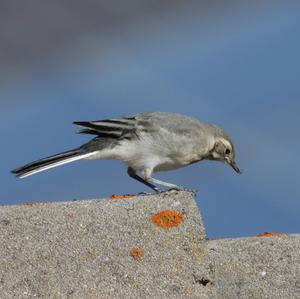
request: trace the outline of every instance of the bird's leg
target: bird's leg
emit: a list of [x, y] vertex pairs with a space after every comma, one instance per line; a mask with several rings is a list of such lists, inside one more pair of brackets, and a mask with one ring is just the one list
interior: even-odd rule
[[171, 189], [178, 190], [182, 190], [182, 188], [174, 184], [166, 182], [150, 177], [147, 180], [147, 182], [151, 182], [150, 183], [159, 185], [167, 187]]
[[158, 192], [159, 191], [161, 191], [153, 184], [150, 183], [152, 182], [149, 182], [136, 174], [136, 172], [133, 168], [129, 167], [128, 166], [127, 172], [130, 177], [144, 184], [154, 190]]
[[155, 184], [170, 188], [171, 189], [178, 190], [182, 190], [182, 188], [174, 184], [166, 182], [156, 179], [152, 177], [151, 176], [152, 170], [151, 172], [146, 170], [147, 171], [143, 171], [142, 173], [145, 181], [149, 183], [154, 185]]

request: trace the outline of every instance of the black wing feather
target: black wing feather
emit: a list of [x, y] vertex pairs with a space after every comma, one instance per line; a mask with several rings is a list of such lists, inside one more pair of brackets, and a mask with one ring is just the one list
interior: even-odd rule
[[128, 136], [128, 132], [135, 132], [135, 118], [125, 118], [121, 119], [110, 119], [94, 121], [77, 121], [73, 123], [85, 128], [78, 133], [97, 135], [101, 137], [111, 138], [115, 138], [117, 139], [121, 138], [126, 135]]

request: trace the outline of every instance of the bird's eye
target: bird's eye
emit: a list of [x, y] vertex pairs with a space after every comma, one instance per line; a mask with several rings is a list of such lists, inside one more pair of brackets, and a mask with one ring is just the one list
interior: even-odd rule
[[225, 152], [226, 155], [229, 155], [231, 153], [230, 149], [226, 149]]

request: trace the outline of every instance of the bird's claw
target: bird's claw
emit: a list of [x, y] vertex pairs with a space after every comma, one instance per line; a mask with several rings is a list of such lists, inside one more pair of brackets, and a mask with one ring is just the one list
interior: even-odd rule
[[173, 187], [167, 190], [168, 191], [183, 191], [190, 192], [195, 194], [199, 191], [195, 189], [191, 189], [180, 187]]

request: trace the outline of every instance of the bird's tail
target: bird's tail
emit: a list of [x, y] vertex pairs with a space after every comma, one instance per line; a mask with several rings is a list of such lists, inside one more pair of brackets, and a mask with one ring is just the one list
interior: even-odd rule
[[24, 178], [26, 177], [45, 170], [55, 167], [68, 163], [85, 158], [94, 154], [93, 152], [88, 152], [88, 153], [79, 148], [80, 149], [76, 149], [64, 152], [48, 157], [32, 162], [21, 167], [13, 170], [11, 171], [16, 177], [20, 178]]

